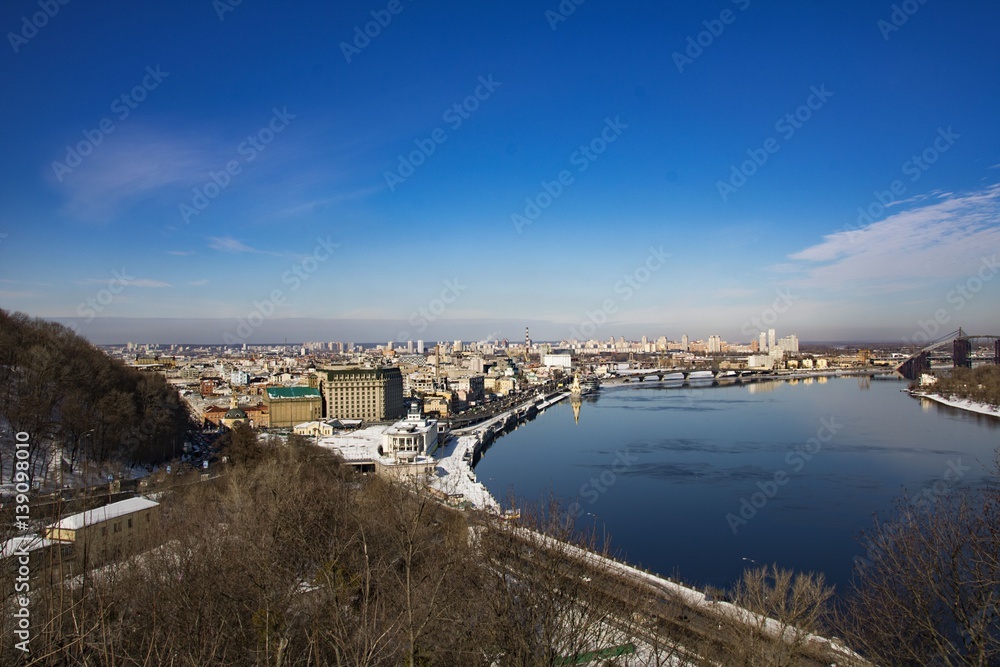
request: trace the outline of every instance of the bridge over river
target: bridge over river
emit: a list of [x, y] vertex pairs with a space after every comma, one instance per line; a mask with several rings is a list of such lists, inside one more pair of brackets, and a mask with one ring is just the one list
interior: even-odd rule
[[[973, 335], [967, 334], [960, 328], [931, 343], [902, 362], [896, 369], [901, 374], [908, 379], [915, 380], [919, 378], [921, 374], [931, 369], [932, 358], [948, 359], [948, 346], [953, 367], [971, 367], [976, 359], [973, 354], [973, 342], [993, 344], [993, 357], [984, 360], [1000, 366], [1000, 335]], [[935, 358], [935, 353], [942, 356]]]

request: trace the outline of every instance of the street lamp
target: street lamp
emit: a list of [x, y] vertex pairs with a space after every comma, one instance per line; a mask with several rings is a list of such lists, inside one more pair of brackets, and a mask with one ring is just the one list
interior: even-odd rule
[[[93, 428], [81, 434], [78, 438], [79, 441], [88, 436], [92, 436], [96, 429]], [[62, 470], [61, 460], [60, 462], [60, 477], [59, 481], [61, 489], [63, 485]], [[72, 473], [74, 470], [74, 465], [75, 461], [71, 459], [70, 466], [70, 472]]]

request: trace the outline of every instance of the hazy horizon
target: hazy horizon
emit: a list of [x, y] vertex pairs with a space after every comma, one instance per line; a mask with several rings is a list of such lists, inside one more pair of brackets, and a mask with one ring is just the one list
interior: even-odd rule
[[[911, 339], [963, 328], [990, 333], [1000, 327], [1000, 132], [997, 128], [1000, 6], [990, 2], [893, 4], [855, 1], [777, 7], [745, 0], [658, 5], [559, 2], [440, 6], [402, 0], [389, 11], [385, 2], [197, 3], [111, 7], [56, 3], [54, 16], [40, 12], [37, 0], [16, 0], [0, 9], [7, 45], [0, 80], [12, 103], [0, 106], [0, 119], [10, 131], [0, 170], [0, 307], [46, 318], [82, 320], [81, 332], [96, 339], [156, 338], [160, 325], [219, 342], [245, 319], [265, 321], [243, 340], [282, 338], [272, 322], [290, 323], [289, 338], [416, 338], [450, 322], [439, 334], [479, 340], [495, 332], [514, 340], [536, 321], [539, 339], [718, 335], [748, 342], [757, 323], [807, 339]], [[291, 322], [334, 321], [344, 334], [325, 334], [326, 326]]]
[[[557, 335], [568, 330], [566, 324], [534, 320], [527, 322], [510, 320], [458, 321], [441, 320], [418, 334], [409, 323], [401, 320], [347, 320], [300, 318], [275, 318], [262, 323], [245, 341], [248, 345], [281, 344], [286, 338], [289, 343], [320, 342], [352, 342], [356, 344], [384, 344], [391, 340], [397, 345], [420, 340], [477, 342], [508, 339], [511, 344], [523, 343], [525, 325], [529, 326], [532, 340], [536, 342], [556, 342], [572, 339], [567, 335]], [[213, 318], [97, 318], [89, 323], [79, 318], [51, 318], [68, 326], [94, 344], [109, 345], [128, 343], [211, 345], [225, 344], [224, 333], [238, 334], [239, 321]], [[748, 343], [752, 340], [735, 331], [729, 336], [722, 332], [693, 329], [668, 332], [651, 325], [648, 329], [631, 325], [621, 328], [606, 324], [594, 338], [601, 340], [622, 336], [629, 340], [640, 340], [644, 334], [651, 342], [662, 336], [677, 342], [685, 333], [693, 341], [717, 334], [730, 343]], [[854, 332], [845, 329], [822, 331], [809, 335], [777, 328], [778, 337], [794, 333], [804, 344], [924, 342], [897, 332]], [[942, 336], [954, 329], [941, 330]], [[981, 333], [966, 327], [966, 332]]]

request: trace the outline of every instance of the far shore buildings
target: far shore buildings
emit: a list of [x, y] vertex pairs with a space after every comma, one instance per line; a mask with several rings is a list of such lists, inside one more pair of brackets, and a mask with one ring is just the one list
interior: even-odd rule
[[362, 419], [368, 421], [384, 421], [393, 420], [403, 416], [404, 409], [403, 394], [403, 379], [400, 369], [395, 367], [370, 368], [364, 367], [335, 367], [316, 371], [320, 378], [320, 386], [324, 405], [323, 418]]

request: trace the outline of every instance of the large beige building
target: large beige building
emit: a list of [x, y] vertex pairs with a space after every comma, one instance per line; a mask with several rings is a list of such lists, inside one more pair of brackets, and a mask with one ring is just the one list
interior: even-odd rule
[[53, 541], [73, 543], [76, 559], [85, 566], [103, 562], [116, 556], [120, 550], [146, 538], [157, 530], [159, 503], [141, 497], [135, 497], [69, 516], [45, 528], [44, 537]]
[[379, 421], [394, 420], [402, 416], [404, 411], [402, 374], [398, 368], [379, 368], [343, 367], [317, 371], [320, 375], [325, 417], [343, 419], [362, 419], [368, 421]]
[[318, 388], [300, 387], [270, 387], [266, 389], [264, 396], [264, 402], [268, 409], [270, 426], [276, 428], [294, 428], [297, 424], [318, 420], [322, 415], [322, 397]]

